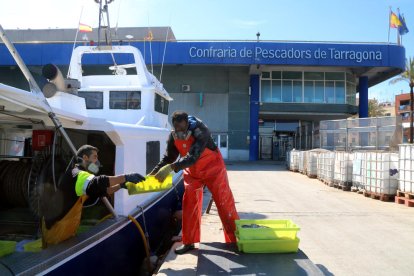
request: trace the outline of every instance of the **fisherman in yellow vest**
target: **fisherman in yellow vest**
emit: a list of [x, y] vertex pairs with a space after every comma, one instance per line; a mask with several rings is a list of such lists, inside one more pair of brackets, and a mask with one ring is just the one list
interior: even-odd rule
[[138, 173], [131, 173], [123, 175], [111, 176], [102, 175], [96, 176], [99, 171], [98, 149], [90, 145], [82, 145], [77, 152], [77, 156], [78, 160], [72, 168], [68, 167], [65, 173], [58, 183], [57, 191], [52, 198], [50, 198], [47, 210], [43, 210], [42, 225], [42, 241], [44, 249], [49, 245], [57, 244], [75, 235], [80, 223], [83, 204], [90, 197], [97, 198], [112, 194], [122, 188], [127, 188], [124, 183], [129, 182], [137, 183], [146, 179]]

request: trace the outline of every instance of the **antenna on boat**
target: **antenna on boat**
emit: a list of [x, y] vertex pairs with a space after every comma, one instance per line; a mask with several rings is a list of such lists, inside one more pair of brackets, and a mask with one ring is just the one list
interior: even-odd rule
[[167, 38], [168, 40], [169, 30], [169, 26], [167, 29], [165, 41], [164, 46], [163, 56], [162, 61], [160, 73], [160, 82], [162, 81], [162, 77], [163, 69], [164, 61], [166, 52]]
[[153, 67], [152, 50], [152, 46], [153, 34], [150, 27], [149, 22], [149, 12], [148, 14], [148, 36], [150, 52], [151, 72], [153, 75]]
[[[98, 48], [101, 48], [101, 34], [102, 30], [104, 31], [105, 35], [105, 45], [109, 47], [113, 46], [112, 45], [112, 40], [110, 24], [109, 17], [108, 8], [108, 4], [112, 3], [114, 1], [112, 0], [105, 0], [105, 4], [103, 6], [103, 0], [95, 0], [96, 3], [99, 3], [99, 16], [98, 37]], [[114, 57], [113, 53], [110, 53], [111, 56], [115, 67], [117, 67], [117, 64]], [[106, 25], [103, 25], [104, 17], [104, 12], [106, 15]]]
[[[166, 52], [166, 48], [169, 32], [170, 27], [167, 27], [167, 30], [165, 39], [163, 55], [162, 62], [161, 66], [160, 75], [159, 81], [161, 82], [162, 81], [162, 77], [164, 61]], [[169, 26], [171, 26], [171, 13], [170, 15]]]
[[119, 41], [118, 32], [118, 27], [120, 12], [121, 8], [121, 4], [122, 0], [120, 1], [119, 2], [118, 11], [116, 23], [115, 28], [115, 36], [118, 41]]
[[[84, 6], [82, 5], [81, 11], [79, 19], [74, 41], [72, 51], [73, 52], [75, 48], [77, 40], [77, 37], [79, 33], [79, 29], [80, 25], [83, 12]], [[69, 66], [66, 78], [69, 78], [71, 68], [70, 65]]]
[[[104, 30], [105, 38], [105, 42], [108, 46], [112, 45], [112, 41], [111, 34], [109, 19], [108, 6], [113, 0], [104, 0], [105, 4], [103, 6], [103, 0], [95, 0], [95, 2], [99, 4], [99, 16], [98, 37], [98, 47], [102, 46], [101, 45], [101, 34], [102, 30]], [[106, 13], [106, 25], [103, 25], [104, 18]]]

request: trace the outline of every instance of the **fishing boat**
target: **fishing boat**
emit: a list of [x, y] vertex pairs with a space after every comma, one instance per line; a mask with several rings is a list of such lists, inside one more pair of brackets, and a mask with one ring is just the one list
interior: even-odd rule
[[[177, 233], [179, 226], [174, 219], [174, 213], [179, 207], [183, 192], [182, 175], [174, 174], [172, 188], [165, 191], [133, 195], [122, 189], [109, 198], [105, 197], [95, 202], [87, 202], [83, 209], [81, 225], [76, 236], [56, 245], [40, 250], [38, 243], [40, 236], [40, 219], [45, 208], [54, 208], [48, 205], [48, 197], [54, 192], [60, 177], [69, 165], [76, 149], [84, 144], [91, 144], [99, 149], [99, 156], [102, 166], [99, 174], [116, 175], [131, 172], [146, 174], [158, 163], [166, 145], [165, 141], [169, 133], [168, 112], [169, 103], [172, 99], [154, 75], [149, 72], [139, 50], [129, 45], [114, 46], [109, 43], [99, 43], [95, 46], [78, 46], [73, 50], [67, 78], [63, 78], [62, 74], [54, 64], [48, 64], [42, 69], [43, 75], [48, 81], [40, 88], [0, 26], [1, 37], [30, 84], [30, 92], [0, 83], [0, 254], [0, 275], [113, 275], [140, 275], [142, 263], [150, 270], [149, 257], [158, 255], [167, 247], [171, 237]], [[7, 246], [12, 248], [10, 254], [4, 254]], [[102, 1], [97, 1], [100, 6], [100, 12], [108, 10], [102, 8]]]

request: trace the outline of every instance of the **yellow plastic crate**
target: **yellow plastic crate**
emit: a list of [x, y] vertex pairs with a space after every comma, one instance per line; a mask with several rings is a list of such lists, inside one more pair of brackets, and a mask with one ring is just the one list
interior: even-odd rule
[[300, 229], [299, 227], [290, 220], [235, 220], [236, 228], [236, 236], [241, 240], [274, 240], [278, 239], [295, 240], [297, 233]]
[[42, 239], [38, 239], [27, 243], [23, 245], [25, 253], [26, 252], [40, 252], [42, 249]]
[[247, 253], [293, 253], [298, 251], [299, 243], [299, 238], [296, 238], [292, 240], [238, 240], [237, 244], [240, 251]]
[[0, 240], [0, 257], [2, 257], [9, 254], [13, 253], [15, 250], [17, 242], [13, 241], [6, 241]]
[[166, 190], [172, 187], [172, 181], [173, 177], [170, 173], [161, 184], [155, 177], [151, 175], [147, 176], [145, 180], [141, 182], [137, 183], [127, 182], [127, 186], [129, 195], [139, 194], [141, 193], [156, 192]]

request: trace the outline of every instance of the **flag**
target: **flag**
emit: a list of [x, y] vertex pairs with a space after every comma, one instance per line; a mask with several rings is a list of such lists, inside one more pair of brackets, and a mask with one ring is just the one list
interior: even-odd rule
[[403, 35], [409, 32], [409, 31], [406, 25], [405, 19], [403, 15], [399, 14], [399, 20], [401, 24], [402, 25], [398, 26], [398, 31], [400, 35]]
[[391, 11], [390, 18], [390, 27], [393, 28], [397, 28], [402, 25], [401, 24], [401, 23], [399, 19], [395, 13]]
[[79, 25], [79, 31], [82, 32], [92, 32], [92, 27], [88, 25], [81, 23]]
[[145, 41], [146, 40], [152, 41], [153, 39], [153, 34], [151, 30], [148, 31], [148, 35], [149, 36], [145, 37]]

